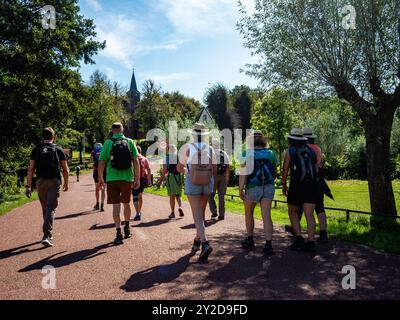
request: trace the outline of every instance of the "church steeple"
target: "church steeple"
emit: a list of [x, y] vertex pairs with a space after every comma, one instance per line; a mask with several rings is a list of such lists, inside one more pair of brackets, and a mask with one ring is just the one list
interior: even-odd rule
[[131, 83], [130, 87], [130, 91], [131, 93], [138, 92], [136, 81], [135, 75], [135, 71], [133, 67], [133, 69]]
[[128, 114], [129, 118], [127, 122], [126, 131], [127, 136], [136, 139], [139, 137], [139, 125], [138, 120], [134, 120], [134, 119], [133, 115], [140, 101], [140, 93], [138, 90], [136, 81], [135, 72], [134, 68], [133, 68], [131, 81], [130, 88], [127, 94], [128, 98], [129, 98], [128, 102], [126, 106], [126, 110]]
[[131, 82], [130, 87], [128, 94], [130, 100], [129, 103], [129, 111], [132, 112], [134, 111], [138, 104], [140, 100], [140, 93], [137, 88], [136, 78], [135, 75], [135, 71], [133, 67]]

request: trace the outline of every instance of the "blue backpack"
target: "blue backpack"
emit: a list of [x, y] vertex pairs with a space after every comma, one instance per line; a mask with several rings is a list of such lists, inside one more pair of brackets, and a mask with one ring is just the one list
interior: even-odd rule
[[98, 167], [99, 162], [99, 158], [102, 150], [102, 146], [98, 145], [96, 145], [94, 149], [93, 155], [94, 167]]
[[275, 165], [271, 161], [271, 160], [261, 153], [266, 150], [271, 153], [271, 151], [267, 149], [255, 149], [254, 152], [254, 166], [253, 171], [247, 178], [247, 183], [253, 185], [258, 186], [262, 186], [270, 184], [274, 182]]
[[306, 145], [295, 147], [293, 146], [289, 148], [289, 152], [291, 159], [291, 180], [298, 183], [304, 182], [308, 182], [318, 180], [318, 174], [316, 170], [317, 156], [315, 152], [311, 148]]

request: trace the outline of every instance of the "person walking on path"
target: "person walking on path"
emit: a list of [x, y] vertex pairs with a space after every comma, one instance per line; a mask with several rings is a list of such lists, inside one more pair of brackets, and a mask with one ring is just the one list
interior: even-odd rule
[[[289, 216], [294, 233], [296, 237], [295, 241], [291, 244], [291, 249], [296, 250], [303, 250], [311, 252], [315, 252], [315, 220], [313, 212], [318, 201], [319, 189], [318, 164], [317, 156], [312, 148], [307, 146], [307, 138], [304, 137], [302, 129], [293, 129], [288, 137], [289, 147], [285, 154], [283, 168], [282, 182], [283, 194], [287, 197]], [[300, 207], [303, 207], [307, 222], [308, 240], [306, 244], [301, 234], [301, 228], [298, 213]], [[287, 181], [290, 173], [290, 182], [289, 191], [287, 188]]]
[[[105, 191], [104, 188], [100, 188], [98, 171], [100, 154], [103, 147], [101, 143], [96, 143], [92, 152], [91, 156], [91, 160], [93, 163], [93, 177], [95, 184], [95, 195], [96, 203], [93, 209], [95, 210], [99, 210], [99, 208], [101, 212], [104, 212]], [[103, 178], [105, 181], [106, 177], [106, 170], [104, 170], [103, 174]], [[100, 192], [101, 193], [101, 200], [100, 198]]]
[[141, 212], [143, 204], [143, 194], [146, 187], [151, 186], [152, 182], [151, 179], [151, 170], [148, 159], [142, 155], [142, 151], [140, 146], [136, 146], [138, 152], [138, 156], [140, 175], [140, 185], [138, 189], [133, 189], [132, 192], [134, 206], [136, 211], [136, 215], [133, 221], [141, 221]]
[[[319, 228], [320, 232], [319, 237], [316, 241], [323, 243], [328, 243], [329, 239], [327, 231], [327, 217], [325, 212], [324, 199], [324, 193], [323, 184], [324, 182], [322, 174], [322, 152], [319, 146], [315, 144], [315, 140], [317, 137], [310, 128], [303, 128], [303, 132], [304, 136], [308, 139], [307, 145], [314, 150], [317, 156], [317, 163], [319, 170], [319, 183], [320, 181], [318, 201], [315, 208], [315, 212], [317, 216], [319, 224]], [[300, 222], [303, 214], [303, 209], [304, 208], [300, 207], [298, 213]], [[293, 230], [291, 226], [285, 226], [286, 230], [293, 234]]]
[[272, 242], [273, 230], [273, 225], [271, 217], [271, 208], [275, 193], [275, 189], [274, 182], [276, 174], [277, 159], [275, 153], [269, 148], [266, 139], [261, 132], [256, 131], [247, 138], [247, 149], [243, 155], [244, 161], [241, 166], [241, 174], [239, 178], [239, 192], [240, 198], [244, 201], [245, 209], [245, 216], [247, 236], [242, 242], [242, 247], [249, 250], [253, 250], [255, 246], [254, 241], [254, 210], [257, 204], [260, 203], [263, 220], [266, 242], [263, 251], [266, 254], [273, 254]]
[[[140, 187], [139, 165], [138, 158], [138, 152], [134, 142], [123, 134], [124, 129], [122, 123], [113, 123], [112, 130], [113, 135], [111, 139], [106, 140], [101, 151], [98, 171], [100, 187], [105, 188], [105, 182], [103, 178], [103, 172], [107, 163], [107, 170], [106, 176], [107, 186], [107, 203], [113, 205], [113, 216], [116, 228], [116, 236], [114, 243], [117, 245], [123, 244], [123, 239], [129, 239], [132, 235], [130, 229], [131, 209], [130, 204], [132, 191], [132, 182], [134, 190]], [[122, 202], [124, 209], [124, 236], [122, 235], [120, 214]]]
[[75, 170], [76, 172], [77, 182], [81, 181], [80, 180], [80, 176], [81, 168], [78, 164], [78, 166], [76, 166]]
[[196, 252], [201, 249], [199, 260], [203, 261], [207, 261], [209, 256], [213, 250], [206, 236], [205, 223], [205, 211], [210, 194], [214, 192], [214, 180], [217, 173], [215, 154], [210, 146], [206, 142], [206, 138], [211, 133], [205, 128], [204, 124], [196, 123], [191, 133], [194, 139], [194, 143], [186, 144], [179, 154], [179, 158], [178, 171], [184, 174], [185, 166], [188, 172], [185, 183], [185, 193], [187, 196], [190, 204], [197, 233], [192, 248], [192, 253]]
[[181, 201], [182, 194], [183, 180], [183, 176], [177, 169], [178, 160], [178, 156], [177, 149], [175, 145], [169, 145], [168, 149], [168, 153], [165, 158], [163, 164], [162, 173], [160, 178], [158, 182], [158, 187], [165, 181], [170, 202], [170, 206], [171, 212], [168, 219], [173, 219], [176, 217], [175, 212], [175, 207], [177, 202], [178, 206], [179, 217], [184, 217], [184, 213], [182, 207], [182, 199]]
[[215, 189], [218, 193], [218, 212], [217, 209], [217, 205], [215, 199], [215, 193], [211, 193], [209, 200], [210, 211], [212, 212], [212, 219], [218, 218], [218, 220], [225, 220], [225, 196], [227, 191], [228, 183], [230, 176], [230, 160], [228, 154], [224, 151], [220, 149], [220, 140], [215, 140], [211, 143], [217, 158], [217, 173], [215, 183]]
[[53, 226], [55, 213], [58, 206], [61, 186], [61, 176], [60, 171], [62, 170], [64, 180], [63, 191], [68, 192], [68, 186], [69, 170], [66, 157], [63, 150], [54, 143], [55, 139], [55, 131], [51, 128], [45, 128], [42, 132], [43, 143], [32, 150], [28, 171], [26, 189], [26, 196], [30, 198], [32, 194], [32, 184], [34, 172], [36, 171], [37, 181], [37, 190], [42, 210], [44, 223], [43, 224], [43, 233], [42, 244], [46, 247], [53, 247]]

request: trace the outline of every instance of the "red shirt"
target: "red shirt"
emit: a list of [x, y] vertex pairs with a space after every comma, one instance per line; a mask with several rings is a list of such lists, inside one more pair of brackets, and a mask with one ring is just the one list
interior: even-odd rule
[[147, 179], [150, 168], [149, 162], [147, 158], [141, 155], [139, 155], [138, 158], [140, 170], [140, 178], [145, 178]]

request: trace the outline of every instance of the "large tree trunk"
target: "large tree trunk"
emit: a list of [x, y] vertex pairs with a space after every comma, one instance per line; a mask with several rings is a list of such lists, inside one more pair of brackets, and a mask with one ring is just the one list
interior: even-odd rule
[[[371, 217], [371, 226], [381, 228], [387, 226], [388, 222], [392, 222], [397, 214], [391, 178], [390, 151], [390, 145], [391, 133], [394, 116], [394, 112], [387, 112], [380, 111], [374, 116], [370, 115], [364, 119], [364, 124], [366, 139], [366, 151], [367, 171], [371, 208], [372, 213], [376, 215]], [[384, 219], [378, 215], [385, 215]]]

